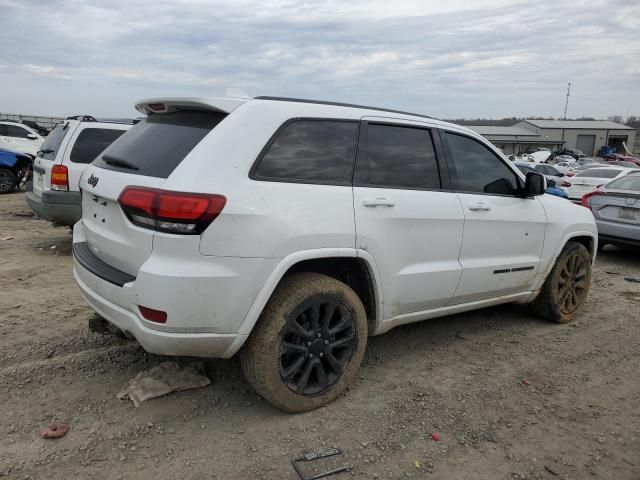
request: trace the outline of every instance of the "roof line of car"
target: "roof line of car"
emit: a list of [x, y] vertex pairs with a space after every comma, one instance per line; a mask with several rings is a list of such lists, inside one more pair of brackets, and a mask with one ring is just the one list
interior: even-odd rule
[[438, 120], [433, 117], [421, 114], [398, 110], [385, 108], [338, 102], [325, 101], [290, 97], [267, 96], [258, 96], [253, 98], [256, 100], [267, 100], [289, 102], [300, 103], [315, 104], [333, 106], [346, 107], [393, 113], [430, 119], [431, 120]]

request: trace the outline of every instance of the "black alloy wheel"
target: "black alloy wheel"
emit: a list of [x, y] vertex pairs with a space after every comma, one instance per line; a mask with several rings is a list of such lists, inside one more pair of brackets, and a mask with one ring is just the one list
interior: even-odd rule
[[354, 316], [347, 307], [329, 296], [318, 295], [307, 299], [298, 309], [290, 313], [281, 332], [279, 367], [280, 376], [284, 384], [294, 393], [305, 396], [312, 396], [324, 393], [336, 383], [351, 360], [357, 345], [357, 337]]

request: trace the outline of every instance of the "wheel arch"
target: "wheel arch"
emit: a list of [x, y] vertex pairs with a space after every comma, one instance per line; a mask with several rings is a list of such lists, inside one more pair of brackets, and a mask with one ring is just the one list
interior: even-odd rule
[[579, 243], [583, 245], [588, 251], [591, 258], [592, 262], [595, 260], [595, 256], [597, 248], [597, 237], [595, 237], [591, 234], [588, 235], [581, 234], [575, 235], [568, 238], [563, 245], [560, 251], [562, 251], [568, 242], [571, 241]]
[[269, 277], [256, 297], [241, 326], [239, 333], [243, 335], [249, 335], [253, 329], [269, 299], [282, 280], [293, 273], [304, 272], [320, 273], [337, 279], [351, 287], [361, 299], [367, 314], [369, 333], [374, 334], [377, 329], [382, 313], [382, 291], [379, 274], [373, 258], [366, 252], [353, 249], [320, 249], [297, 252], [282, 259]]

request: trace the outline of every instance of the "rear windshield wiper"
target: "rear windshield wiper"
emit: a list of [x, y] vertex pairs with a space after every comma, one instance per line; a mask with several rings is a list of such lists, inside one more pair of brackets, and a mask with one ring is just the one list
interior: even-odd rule
[[131, 163], [123, 159], [108, 155], [103, 155], [102, 160], [107, 164], [122, 168], [133, 170], [139, 170], [139, 168]]

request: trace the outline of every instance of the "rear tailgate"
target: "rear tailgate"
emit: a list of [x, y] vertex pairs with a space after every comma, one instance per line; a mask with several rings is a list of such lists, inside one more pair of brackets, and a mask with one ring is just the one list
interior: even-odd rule
[[82, 205], [84, 233], [92, 253], [101, 260], [111, 266], [130, 275], [135, 276], [141, 266], [151, 254], [154, 231], [134, 226], [129, 222], [119, 205], [117, 200], [123, 189], [129, 185], [135, 185], [149, 187], [160, 187], [165, 180], [161, 178], [140, 176], [102, 169], [90, 165], [85, 172], [80, 184], [82, 195]]
[[226, 113], [210, 108], [184, 110], [173, 105], [171, 109], [166, 109], [161, 113], [154, 113], [130, 129], [107, 148], [85, 171], [80, 181], [82, 202], [84, 233], [92, 253], [106, 264], [135, 277], [143, 264], [151, 254], [155, 229], [131, 222], [117, 201], [125, 188], [131, 186], [150, 188], [161, 188], [169, 176], [191, 151], [216, 125], [226, 117]]

